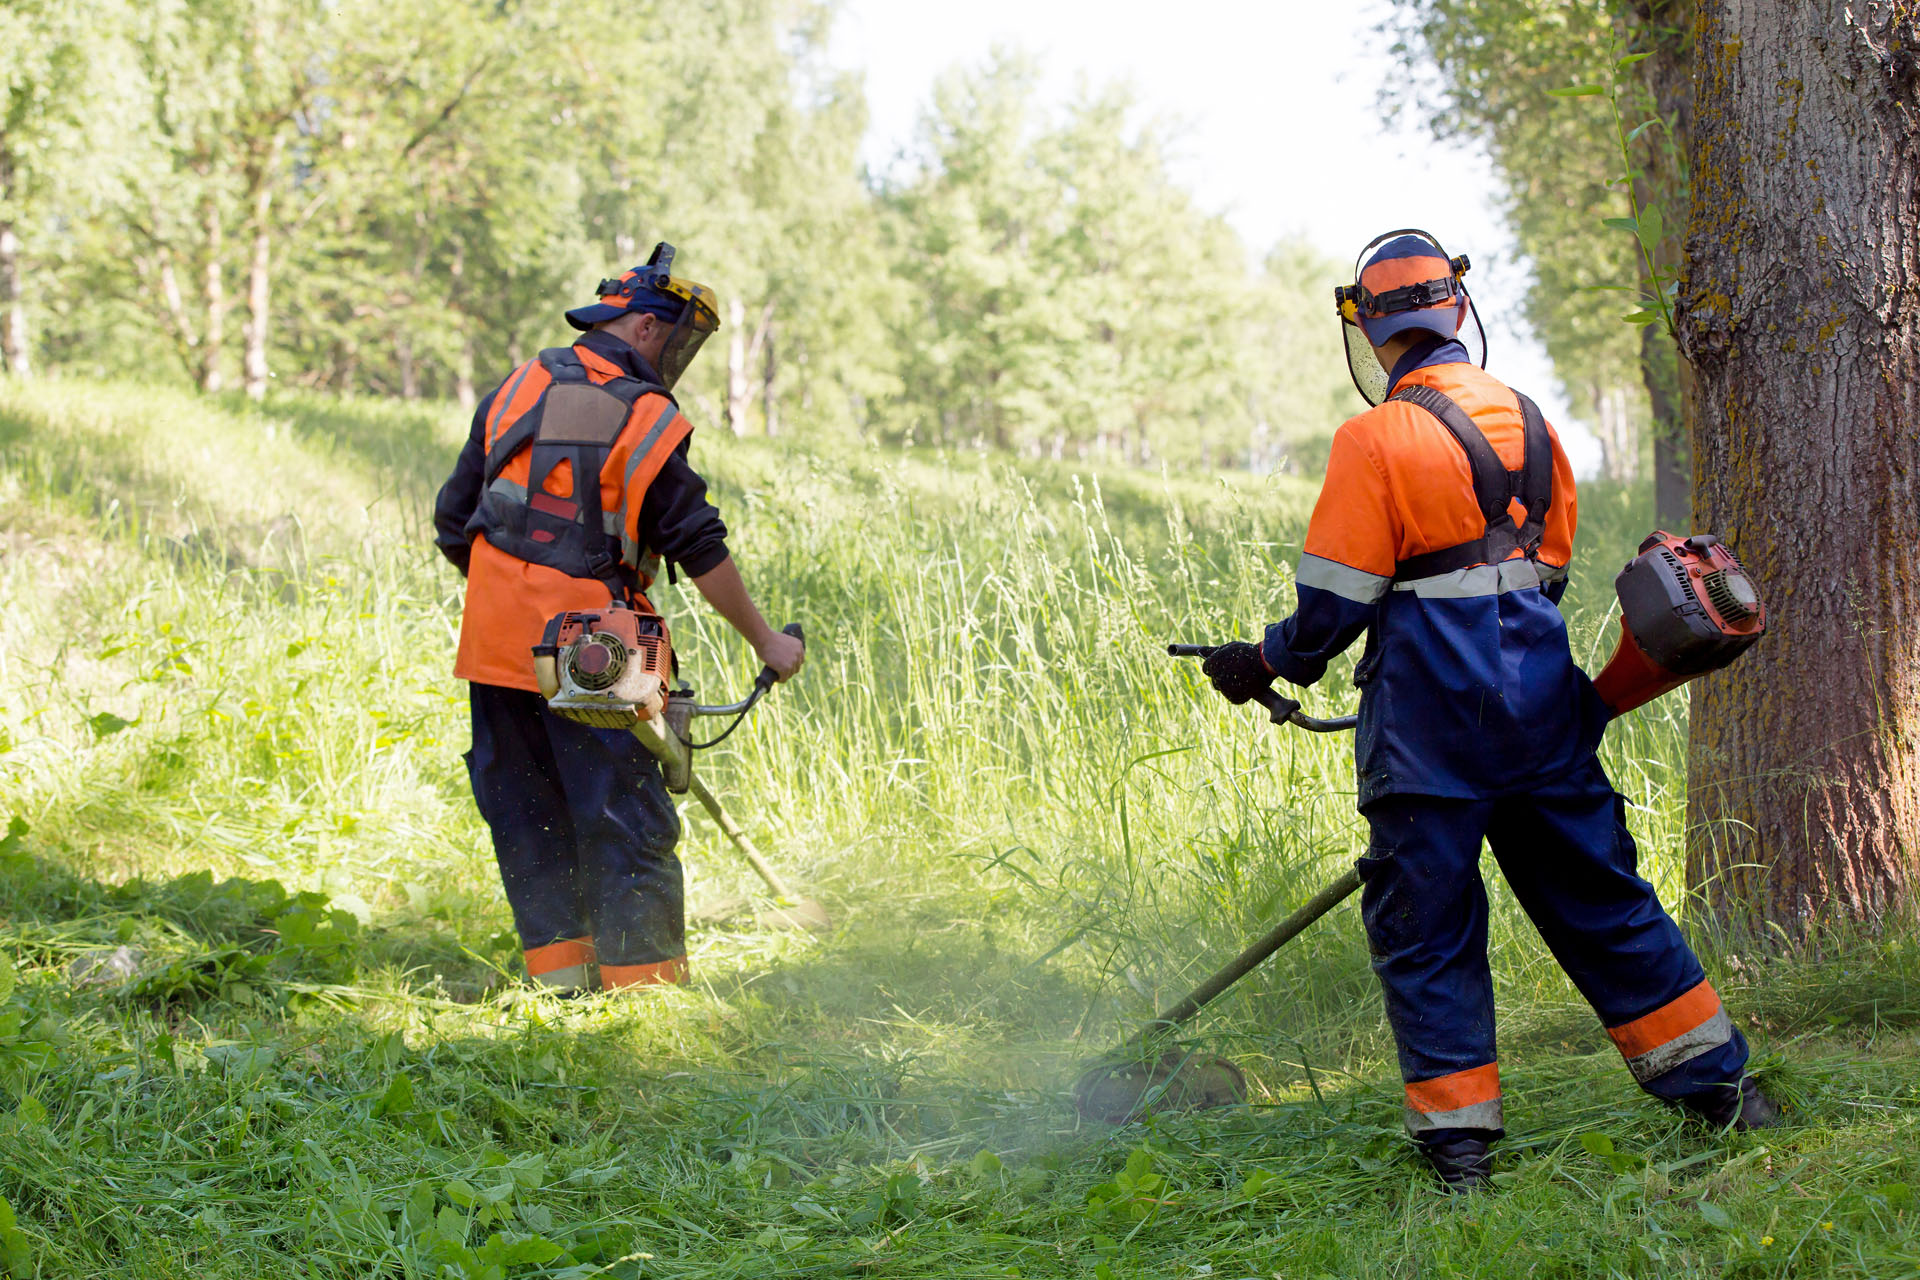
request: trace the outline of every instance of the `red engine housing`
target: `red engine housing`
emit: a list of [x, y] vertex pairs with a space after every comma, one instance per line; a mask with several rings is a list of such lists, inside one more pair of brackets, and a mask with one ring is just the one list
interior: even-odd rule
[[1595, 690], [1617, 716], [1706, 673], [1727, 666], [1766, 632], [1766, 610], [1737, 556], [1713, 533], [1684, 538], [1658, 530], [1641, 543], [1638, 555], [1616, 577], [1616, 590], [1622, 607], [1621, 636], [1616, 652], [1594, 682]]

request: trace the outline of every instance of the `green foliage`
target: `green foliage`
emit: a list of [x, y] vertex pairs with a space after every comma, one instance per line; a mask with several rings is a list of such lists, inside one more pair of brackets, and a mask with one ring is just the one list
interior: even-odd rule
[[1033, 455], [1202, 464], [1248, 457], [1274, 423], [1288, 439], [1338, 425], [1342, 387], [1332, 322], [1307, 335], [1288, 325], [1299, 314], [1323, 316], [1334, 267], [1298, 250], [1274, 256], [1261, 276], [1247, 274], [1244, 248], [1219, 216], [1203, 213], [1169, 178], [1161, 126], [1130, 123], [1140, 108], [1123, 90], [1084, 95], [1055, 120], [1042, 117], [1034, 102], [1038, 71], [1033, 61], [1002, 49], [983, 70], [950, 72], [936, 87], [916, 173], [891, 192], [893, 253], [918, 305], [902, 314], [896, 332], [903, 391], [889, 438], [952, 445], [984, 443]]
[[[1677, 0], [1395, 0], [1397, 50], [1408, 65], [1440, 72], [1407, 77], [1386, 106], [1422, 109], [1441, 137], [1474, 137], [1486, 141], [1501, 174], [1509, 219], [1534, 272], [1526, 303], [1527, 319], [1546, 347], [1571, 401], [1584, 408], [1602, 443], [1604, 469], [1611, 478], [1631, 479], [1636, 473], [1657, 366], [1672, 363], [1671, 334], [1646, 342], [1638, 326], [1660, 315], [1680, 260], [1677, 234], [1684, 219], [1664, 212], [1684, 208], [1684, 160], [1649, 83], [1655, 56], [1668, 59], [1691, 35], [1671, 30]], [[1644, 295], [1625, 325], [1613, 294]]]
[[12, 111], [51, 139], [33, 146], [91, 184], [89, 202], [67, 201], [27, 247], [40, 359], [79, 373], [177, 377], [208, 390], [278, 385], [470, 402], [538, 349], [572, 337], [559, 315], [662, 238], [678, 244], [681, 270], [719, 290], [724, 325], [677, 390], [696, 419], [740, 433], [982, 446], [1118, 462], [1303, 467], [1350, 405], [1325, 299], [1329, 265], [1284, 245], [1257, 271], [1236, 235], [1169, 180], [1162, 129], [1119, 90], [1089, 92], [1055, 119], [1041, 119], [1032, 64], [1007, 54], [942, 81], [912, 169], [892, 183], [869, 178], [858, 158], [867, 115], [857, 75], [828, 65], [833, 6], [788, 0], [379, 0], [165, 0], [99, 25], [44, 4], [4, 20], [29, 34]]
[[[280, 393], [260, 408], [161, 390], [54, 383], [0, 386], [0, 815], [0, 1197], [0, 1256], [28, 1249], [28, 1274], [124, 1277], [585, 1277], [1306, 1275], [1897, 1276], [1911, 1273], [1920, 1175], [1920, 947], [1897, 935], [1764, 962], [1709, 952], [1708, 962], [1793, 1124], [1762, 1139], [1706, 1133], [1636, 1094], [1609, 1043], [1499, 883], [1488, 886], [1510, 1125], [1493, 1196], [1460, 1206], [1436, 1193], [1399, 1132], [1398, 1076], [1354, 911], [1339, 910], [1217, 1003], [1193, 1041], [1246, 1067], [1257, 1105], [1242, 1112], [1156, 1117], [1121, 1133], [1081, 1127], [1063, 1091], [1083, 1061], [1348, 864], [1360, 848], [1347, 743], [1280, 733], [1220, 703], [1160, 642], [1242, 632], [1291, 603], [1287, 575], [1312, 491], [1286, 478], [1216, 482], [809, 441], [709, 440], [700, 447], [751, 577], [775, 614], [808, 622], [813, 660], [702, 768], [774, 860], [844, 922], [824, 938], [695, 929], [692, 988], [557, 1000], [498, 967], [510, 921], [464, 776], [465, 704], [449, 675], [459, 584], [426, 545], [423, 506], [461, 431], [456, 412]], [[1606, 764], [1629, 794], [1645, 872], [1679, 903], [1685, 704], [1664, 699], [1610, 729]], [[1641, 532], [1637, 494], [1587, 485], [1569, 616], [1584, 661], [1605, 656], [1610, 574]], [[690, 681], [717, 694], [752, 676], [753, 656], [673, 588], [661, 592]], [[689, 810], [682, 847], [694, 907], [752, 884], [717, 832]], [[85, 982], [83, 961], [124, 946], [139, 964], [131, 983]], [[1351, 698], [1339, 676], [1307, 698], [1324, 715]], [[129, 727], [100, 737], [87, 722], [109, 703]]]

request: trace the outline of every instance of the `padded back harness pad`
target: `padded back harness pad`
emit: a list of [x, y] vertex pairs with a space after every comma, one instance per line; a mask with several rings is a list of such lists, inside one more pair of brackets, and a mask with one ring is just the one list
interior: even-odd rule
[[[1530, 559], [1537, 556], [1553, 494], [1552, 447], [1543, 415], [1531, 398], [1515, 391], [1524, 426], [1524, 453], [1521, 469], [1509, 471], [1471, 416], [1446, 394], [1425, 385], [1415, 384], [1401, 388], [1390, 399], [1410, 403], [1428, 412], [1446, 428], [1468, 456], [1476, 501], [1487, 524], [1481, 537], [1408, 558], [1396, 564], [1395, 579], [1401, 581], [1431, 577], [1479, 565], [1504, 561], [1519, 549]], [[1509, 506], [1516, 498], [1525, 509], [1524, 522], [1516, 526]]]
[[[537, 401], [490, 444], [486, 457], [486, 492], [467, 534], [484, 533], [493, 546], [518, 558], [605, 583], [616, 600], [626, 600], [628, 591], [645, 588], [634, 566], [621, 563], [619, 526], [603, 512], [599, 477], [639, 398], [666, 390], [627, 376], [595, 384], [577, 353], [568, 347], [542, 350], [537, 360], [552, 379]], [[504, 481], [502, 471], [523, 449], [528, 451], [529, 474], [524, 488]], [[566, 498], [547, 491], [546, 483], [555, 466], [568, 462], [572, 481]]]

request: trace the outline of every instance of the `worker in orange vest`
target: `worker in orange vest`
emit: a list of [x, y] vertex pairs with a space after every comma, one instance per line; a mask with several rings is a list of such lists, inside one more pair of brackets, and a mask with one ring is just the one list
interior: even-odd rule
[[1748, 1049], [1687, 943], [1638, 869], [1623, 805], [1594, 754], [1610, 713], [1573, 660], [1560, 610], [1578, 517], [1572, 472], [1556, 436], [1534, 403], [1473, 364], [1459, 333], [1471, 310], [1464, 257], [1453, 259], [1424, 231], [1380, 236], [1362, 252], [1354, 284], [1337, 292], [1353, 380], [1372, 407], [1338, 429], [1297, 570], [1295, 614], [1267, 628], [1262, 644], [1229, 644], [1212, 654], [1203, 669], [1229, 701], [1244, 702], [1277, 678], [1309, 686], [1363, 633], [1368, 642], [1352, 678], [1361, 691], [1355, 749], [1359, 802], [1373, 837], [1360, 863], [1362, 913], [1403, 1071], [1406, 1127], [1449, 1188], [1482, 1186], [1490, 1174], [1489, 1146], [1504, 1130], [1487, 947], [1488, 903], [1479, 868], [1482, 840], [1557, 959], [1592, 1005], [1642, 1088], [1724, 1126], [1763, 1127], [1778, 1113], [1745, 1072]]
[[645, 593], [663, 564], [681, 571], [784, 681], [805, 661], [802, 641], [771, 628], [755, 605], [728, 550], [726, 528], [687, 457], [692, 426], [679, 411], [672, 388], [719, 321], [713, 291], [672, 274], [673, 248], [662, 243], [646, 263], [600, 285], [598, 301], [565, 313], [581, 337], [521, 365], [478, 404], [466, 444], [435, 505], [436, 543], [468, 580], [454, 675], [469, 682], [473, 745], [466, 757], [477, 806], [488, 826], [531, 978], [560, 992], [686, 981], [682, 871], [675, 853], [680, 823], [655, 759], [626, 731], [594, 729], [552, 714], [537, 689], [531, 652], [551, 616], [606, 607], [610, 599], [653, 613]]

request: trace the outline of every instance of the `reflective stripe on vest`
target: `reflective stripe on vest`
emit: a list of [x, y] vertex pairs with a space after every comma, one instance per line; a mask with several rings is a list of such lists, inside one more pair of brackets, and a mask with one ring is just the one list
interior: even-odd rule
[[[660, 413], [646, 435], [629, 456], [624, 474], [622, 508], [618, 518], [610, 518], [609, 536], [620, 537], [622, 560], [650, 580], [657, 572], [659, 557], [641, 546], [625, 532], [631, 523], [637, 529], [637, 520], [629, 521], [629, 515], [637, 516], [636, 494], [643, 495], [673, 450], [658, 451], [660, 444], [679, 415], [675, 404], [669, 403]], [[675, 435], [675, 448], [679, 436], [686, 434], [684, 428]]]
[[1422, 599], [1459, 599], [1497, 595], [1540, 587], [1567, 578], [1567, 568], [1535, 560], [1516, 557], [1496, 564], [1485, 564], [1413, 580], [1392, 582], [1392, 591], [1411, 592]]

